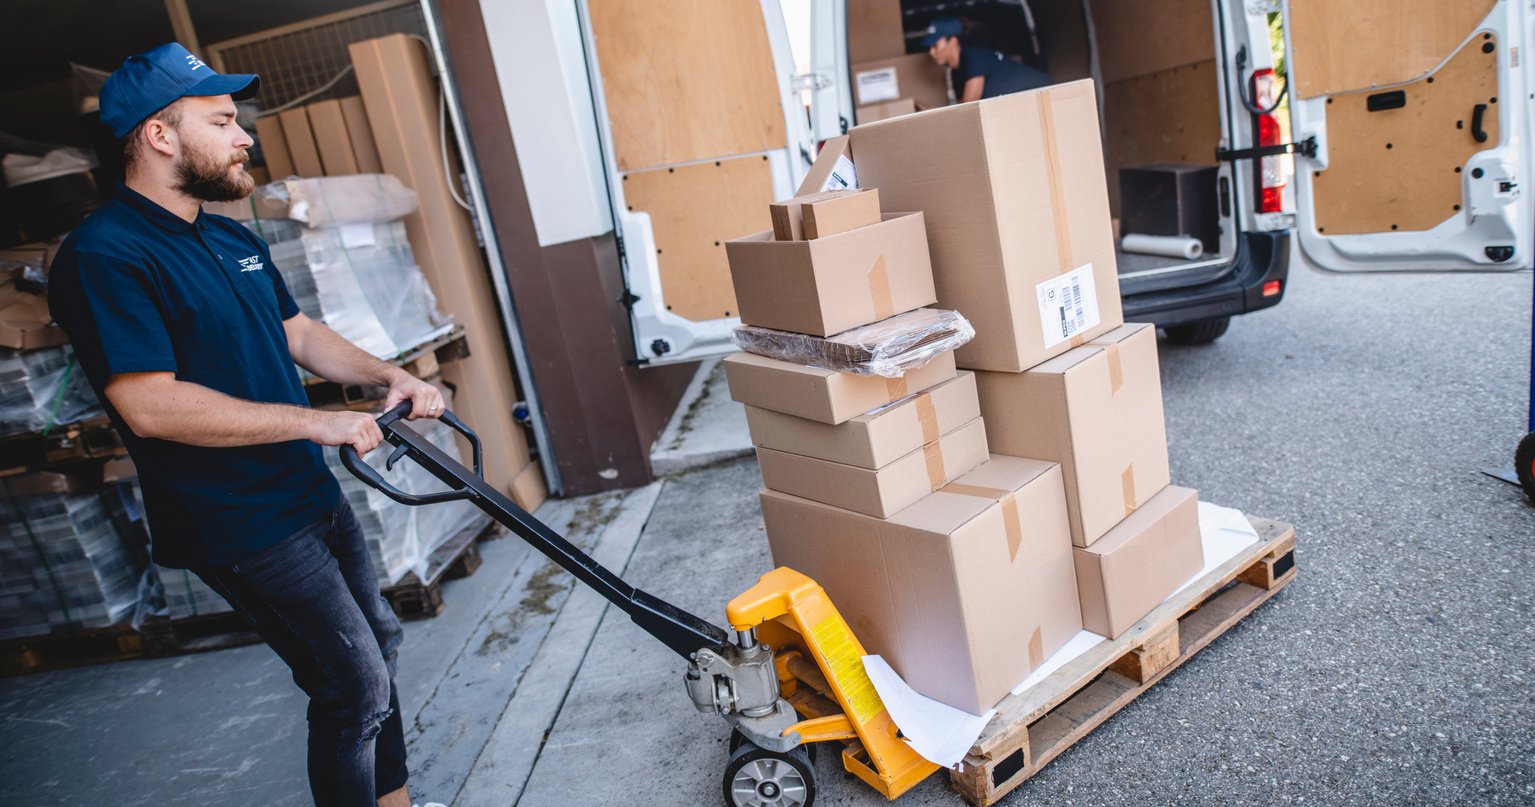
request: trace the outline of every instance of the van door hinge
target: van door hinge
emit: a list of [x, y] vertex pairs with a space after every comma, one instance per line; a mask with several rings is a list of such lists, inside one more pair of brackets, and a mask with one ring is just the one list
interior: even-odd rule
[[1315, 136], [1311, 136], [1302, 141], [1276, 145], [1255, 147], [1235, 150], [1217, 149], [1215, 155], [1217, 162], [1230, 162], [1292, 153], [1314, 158], [1317, 152], [1317, 144]]

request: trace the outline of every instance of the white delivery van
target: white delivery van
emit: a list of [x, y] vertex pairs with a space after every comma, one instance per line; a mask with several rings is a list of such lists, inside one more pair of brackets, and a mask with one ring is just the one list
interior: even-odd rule
[[[1283, 4], [1261, 0], [809, 0], [810, 70], [797, 75], [779, 0], [704, 4], [680, 20], [665, 6], [611, 0], [586, 0], [579, 6], [612, 214], [619, 235], [637, 363], [683, 361], [729, 350], [728, 333], [737, 322], [720, 238], [766, 229], [765, 201], [790, 196], [812, 162], [818, 142], [846, 131], [857, 120], [860, 90], [879, 88], [883, 116], [952, 100], [952, 84], [910, 72], [934, 69], [920, 41], [936, 17], [960, 17], [970, 40], [1047, 71], [1056, 82], [1091, 77], [1097, 85], [1113, 215], [1121, 216], [1120, 168], [1170, 165], [1199, 168], [1215, 189], [1191, 226], [1208, 228], [1207, 246], [1197, 259], [1119, 253], [1119, 270], [1126, 320], [1155, 322], [1177, 343], [1209, 342], [1226, 331], [1231, 317], [1276, 305], [1284, 296], [1294, 240], [1304, 261], [1323, 271], [1502, 270], [1531, 267], [1535, 213], [1520, 186], [1531, 163], [1532, 85], [1519, 53], [1529, 32], [1530, 8], [1514, 0], [1292, 0]], [[1287, 82], [1276, 75], [1269, 30], [1273, 14], [1282, 15]]]

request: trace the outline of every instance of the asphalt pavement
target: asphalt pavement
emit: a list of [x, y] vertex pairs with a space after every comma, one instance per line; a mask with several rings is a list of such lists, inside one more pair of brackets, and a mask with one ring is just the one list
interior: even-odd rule
[[[1246, 804], [1535, 804], [1535, 703], [1531, 699], [1534, 590], [1525, 572], [1535, 559], [1535, 511], [1515, 488], [1480, 471], [1509, 464], [1525, 424], [1529, 380], [1531, 275], [1324, 276], [1297, 267], [1283, 305], [1235, 321], [1227, 335], [1208, 347], [1160, 347], [1173, 477], [1207, 500], [1296, 525], [1298, 580], [1006, 798], [1007, 805]], [[480, 572], [445, 588], [446, 613], [409, 626], [400, 673], [417, 797], [456, 805], [715, 804], [726, 757], [726, 725], [693, 711], [681, 687], [682, 661], [514, 539], [487, 543]], [[268, 649], [252, 648], [0, 680], [0, 774], [10, 801], [29, 805], [304, 804], [302, 698]], [[770, 566], [756, 493], [761, 482], [744, 442], [717, 373], [690, 421], [674, 425], [661, 447], [676, 475], [637, 491], [549, 504], [541, 515], [640, 587], [711, 619]], [[826, 753], [817, 762], [821, 806], [885, 804]], [[906, 806], [963, 804], [940, 773], [900, 799]], [[691, 441], [715, 463], [697, 468], [684, 461]]]

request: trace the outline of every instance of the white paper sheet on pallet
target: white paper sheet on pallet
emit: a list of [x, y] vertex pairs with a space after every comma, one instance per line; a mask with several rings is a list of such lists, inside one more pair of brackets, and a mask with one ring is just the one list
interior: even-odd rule
[[915, 751], [924, 758], [943, 767], [951, 767], [960, 763], [982, 730], [995, 714], [995, 709], [980, 715], [973, 715], [924, 696], [911, 689], [879, 655], [865, 655], [863, 659], [866, 670], [892, 719]]
[[[946, 768], [960, 763], [996, 710], [976, 716], [926, 697], [912, 690], [879, 655], [863, 656], [866, 670], [892, 718], [910, 745], [924, 758]], [[1200, 501], [1197, 507], [1205, 560], [1203, 568], [1175, 591], [1180, 592], [1258, 540], [1258, 534], [1241, 511]], [[1020, 695], [1043, 681], [1053, 673], [1108, 639], [1083, 629], [1012, 690], [1012, 695]]]

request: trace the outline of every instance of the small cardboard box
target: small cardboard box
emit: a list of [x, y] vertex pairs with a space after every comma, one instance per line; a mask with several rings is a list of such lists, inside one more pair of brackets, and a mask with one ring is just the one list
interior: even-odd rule
[[879, 223], [881, 219], [877, 190], [872, 189], [858, 190], [835, 190], [800, 196], [770, 205], [770, 215], [773, 225], [774, 239], [781, 241], [813, 239]]
[[752, 406], [745, 407], [749, 430], [755, 446], [868, 469], [879, 469], [979, 417], [980, 409], [974, 373], [960, 372], [952, 379], [836, 425], [823, 423]]
[[994, 451], [1054, 461], [1062, 466], [1074, 545], [1088, 547], [1169, 483], [1170, 478], [1155, 329], [1149, 324], [1129, 324], [1023, 373], [980, 372], [976, 374], [989, 441]]
[[925, 212], [940, 307], [956, 309], [974, 323], [977, 337], [958, 352], [961, 367], [1010, 372], [1023, 371], [1122, 324], [1116, 261], [1093, 83], [1084, 80], [876, 122], [852, 129], [852, 152], [861, 184], [879, 189], [884, 207], [894, 210], [920, 210]]
[[902, 98], [897, 100], [857, 107], [855, 111], [855, 124], [864, 124], [912, 113], [916, 111], [915, 102], [910, 98]]
[[989, 459], [984, 424], [977, 418], [879, 469], [869, 469], [763, 448], [757, 450], [759, 465], [765, 486], [769, 489], [876, 517], [886, 518], [911, 505]]
[[1058, 465], [998, 455], [951, 484], [884, 520], [772, 491], [762, 491], [760, 498], [774, 563], [798, 570], [821, 584], [869, 653], [881, 654], [915, 691], [975, 715], [988, 710], [1082, 628]]
[[1084, 628], [1112, 639], [1126, 631], [1201, 570], [1205, 561], [1198, 520], [1197, 491], [1169, 485], [1089, 548], [1073, 548]]
[[838, 424], [954, 378], [956, 373], [952, 351], [936, 357], [924, 367], [910, 371], [900, 378], [865, 376], [800, 365], [747, 353], [732, 354], [723, 363], [732, 399], [743, 404], [828, 424]]
[[52, 325], [52, 318], [46, 297], [17, 290], [13, 284], [0, 285], [0, 346], [18, 350], [25, 350], [62, 345], [69, 341], [63, 329]]
[[[861, 107], [906, 98], [925, 109], [933, 109], [946, 106], [950, 98], [946, 71], [925, 52], [851, 64], [856, 106]], [[882, 187], [875, 183], [864, 183], [871, 187]], [[857, 149], [856, 136], [853, 145]]]
[[809, 241], [776, 241], [771, 230], [726, 242], [726, 251], [741, 321], [753, 325], [820, 336], [828, 336], [934, 303], [935, 293], [922, 215], [898, 213], [886, 215], [880, 223]]

